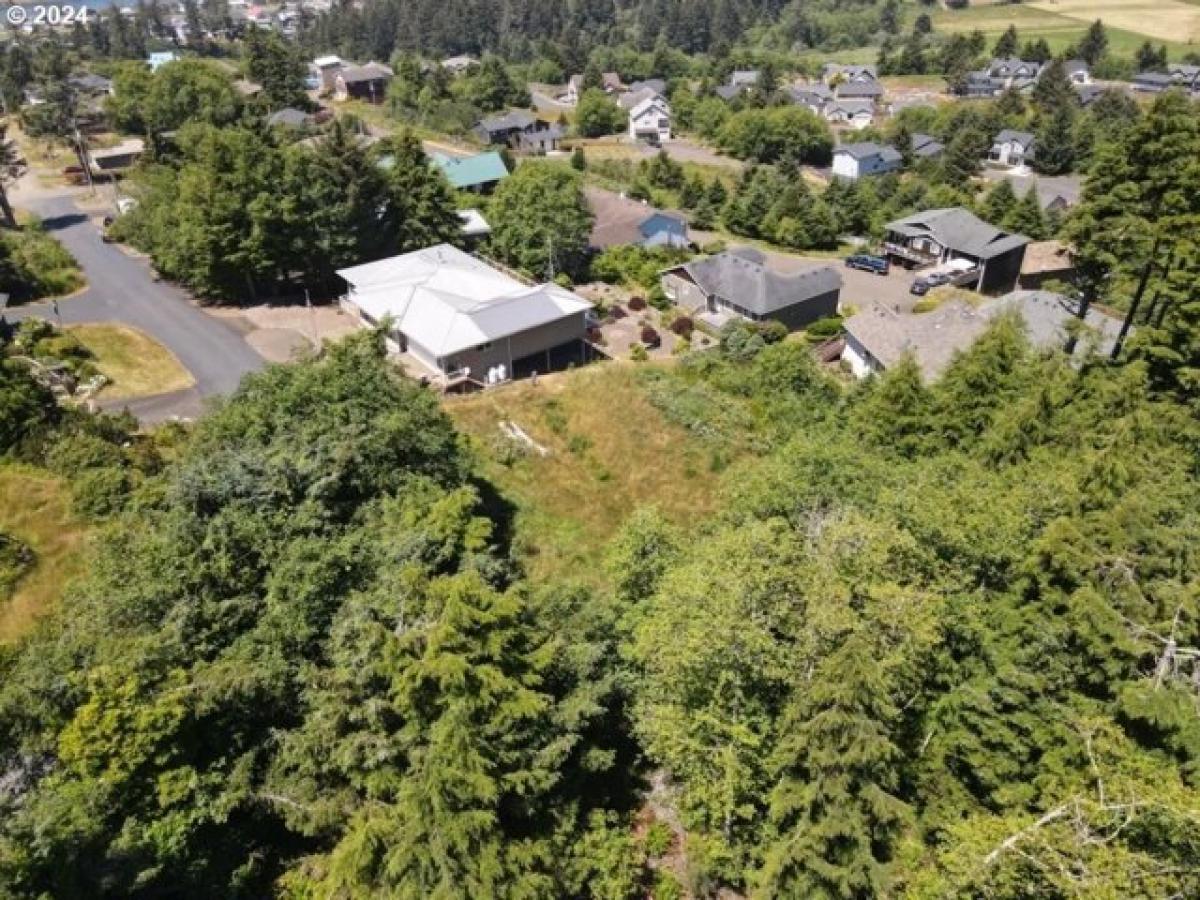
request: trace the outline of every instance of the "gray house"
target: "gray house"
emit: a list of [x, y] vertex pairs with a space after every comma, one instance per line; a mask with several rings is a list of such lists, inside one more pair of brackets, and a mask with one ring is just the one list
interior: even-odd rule
[[842, 281], [839, 271], [830, 266], [808, 267], [788, 274], [771, 270], [763, 253], [751, 248], [737, 248], [704, 259], [691, 261], [664, 271], [660, 279], [664, 293], [678, 305], [697, 313], [736, 315], [754, 321], [775, 320], [792, 329], [801, 328], [819, 319], [836, 315]]
[[[906, 314], [895, 312], [884, 305], [874, 305], [844, 321], [845, 341], [842, 359], [854, 374], [861, 378], [892, 368], [908, 355], [915, 361], [926, 381], [934, 380], [942, 374], [958, 354], [967, 350], [1000, 316], [1019, 315], [1031, 344], [1040, 348], [1062, 348], [1071, 329], [1079, 328], [1078, 309], [1074, 303], [1057, 294], [1041, 291], [1019, 290], [974, 306], [959, 300], [951, 300], [932, 312], [923, 314]], [[1122, 322], [1092, 308], [1085, 317], [1083, 336], [1075, 350], [1076, 359], [1081, 358], [1094, 347], [1100, 353], [1110, 352]]]
[[1023, 235], [1008, 233], [989, 224], [962, 207], [930, 209], [889, 223], [882, 250], [890, 259], [908, 268], [916, 268], [946, 263], [958, 259], [970, 261], [978, 267], [978, 278], [974, 289], [987, 293], [998, 293], [1012, 290], [1017, 283], [1029, 238]]
[[555, 150], [564, 134], [560, 126], [547, 124], [525, 110], [514, 110], [503, 115], [486, 117], [475, 126], [472, 133], [483, 143], [489, 145], [506, 145], [515, 150], [530, 153], [543, 153]]

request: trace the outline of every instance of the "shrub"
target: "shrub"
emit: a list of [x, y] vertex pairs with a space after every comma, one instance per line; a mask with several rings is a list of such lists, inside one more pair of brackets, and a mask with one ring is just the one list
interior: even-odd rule
[[773, 320], [757, 323], [757, 330], [765, 343], [770, 344], [778, 343], [785, 340], [789, 332], [787, 326], [780, 322]]
[[684, 338], [689, 338], [696, 327], [694, 321], [691, 317], [684, 315], [680, 315], [674, 319], [670, 326], [670, 330], [677, 335]]
[[813, 342], [821, 342], [838, 336], [842, 330], [842, 320], [840, 316], [830, 316], [811, 323], [806, 330], [806, 337]]
[[563, 288], [568, 290], [574, 288], [574, 282], [570, 276], [570, 275], [565, 272], [559, 272], [554, 279], [554, 283]]
[[638, 311], [644, 310], [647, 305], [646, 300], [640, 296], [635, 296], [630, 298], [627, 305], [631, 310]]
[[671, 307], [671, 301], [666, 295], [660, 284], [656, 283], [650, 287], [647, 296], [649, 304], [662, 312], [667, 312]]
[[674, 836], [672, 831], [666, 823], [659, 821], [655, 821], [649, 827], [645, 836], [645, 847], [647, 855], [651, 857], [661, 857], [670, 850], [674, 842]]
[[36, 562], [36, 556], [33, 550], [25, 544], [6, 534], [0, 532], [0, 601], [8, 597], [16, 583]]
[[33, 300], [71, 293], [83, 285], [84, 281], [74, 258], [58, 241], [35, 224], [4, 235], [0, 239], [5, 245], [5, 253], [9, 258], [11, 270], [5, 277], [0, 276], [0, 288], [13, 294], [16, 300]]
[[702, 246], [702, 252], [711, 255], [715, 255], [723, 252], [728, 248], [725, 240], [717, 239]]
[[683, 888], [678, 879], [668, 871], [660, 870], [655, 877], [652, 893], [654, 900], [681, 900], [684, 896]]
[[640, 334], [640, 340], [648, 347], [657, 347], [661, 342], [661, 337], [657, 331], [651, 326], [647, 325], [642, 327]]
[[643, 362], [648, 359], [648, 355], [645, 346], [641, 344], [634, 344], [630, 351], [630, 360], [637, 362]]
[[73, 508], [79, 514], [93, 518], [102, 518], [118, 512], [125, 504], [130, 488], [128, 476], [123, 469], [112, 467], [87, 470], [72, 481]]

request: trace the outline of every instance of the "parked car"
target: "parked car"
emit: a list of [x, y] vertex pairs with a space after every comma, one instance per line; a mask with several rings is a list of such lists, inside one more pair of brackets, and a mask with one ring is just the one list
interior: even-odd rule
[[854, 268], [882, 275], [889, 275], [890, 263], [886, 258], [869, 254], [855, 254], [845, 259], [845, 265], [850, 268]]
[[910, 293], [918, 296], [922, 296], [928, 293], [932, 288], [950, 283], [954, 280], [954, 274], [947, 272], [934, 272], [919, 277], [914, 280], [910, 288]]

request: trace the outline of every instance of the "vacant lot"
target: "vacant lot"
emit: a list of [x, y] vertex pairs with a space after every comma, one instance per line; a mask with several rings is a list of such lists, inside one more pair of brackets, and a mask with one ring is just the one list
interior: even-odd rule
[[85, 324], [73, 326], [68, 329], [93, 353], [95, 367], [112, 382], [104, 388], [102, 395], [104, 399], [129, 399], [182, 390], [195, 384], [193, 378], [176, 358], [168, 350], [141, 331], [125, 326], [106, 324]]
[[1156, 40], [1180, 43], [1195, 43], [1200, 41], [1200, 6], [1176, 0], [1039, 0], [1031, 5], [1035, 8], [1088, 23], [1100, 18], [1107, 26], [1147, 36]]
[[1091, 22], [1099, 18], [1105, 23], [1110, 51], [1116, 54], [1129, 56], [1148, 38], [1164, 44], [1175, 58], [1192, 49], [1198, 39], [1194, 17], [1200, 7], [1177, 0], [1102, 0], [1098, 4], [1082, 0], [1043, 0], [1034, 4], [999, 4], [975, 5], [959, 10], [938, 8], [932, 14], [936, 30], [946, 32], [965, 32], [977, 29], [993, 40], [1011, 24], [1016, 26], [1022, 40], [1044, 38], [1054, 51], [1062, 50], [1080, 40]]
[[[541, 379], [536, 387], [527, 381], [447, 402], [448, 411], [473, 440], [482, 461], [485, 476], [519, 507], [515, 528], [516, 545], [533, 576], [574, 577], [595, 584], [601, 581], [601, 549], [638, 505], [654, 505], [677, 522], [686, 523], [711, 512], [716, 479], [709, 470], [708, 452], [682, 429], [668, 423], [647, 400], [642, 387], [643, 366], [601, 362], [586, 368]], [[549, 453], [541, 454], [503, 434], [500, 423], [513, 423]]]
[[11, 597], [0, 597], [0, 642], [11, 642], [28, 631], [37, 617], [59, 600], [67, 583], [82, 572], [86, 567], [85, 543], [88, 529], [70, 513], [70, 499], [63, 482], [45, 472], [31, 467], [0, 464], [0, 531], [12, 536], [30, 547], [36, 555], [36, 564], [16, 585]]

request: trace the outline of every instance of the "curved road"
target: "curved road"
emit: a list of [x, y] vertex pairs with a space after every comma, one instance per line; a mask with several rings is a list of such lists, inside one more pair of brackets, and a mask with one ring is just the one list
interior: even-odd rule
[[[143, 421], [153, 422], [175, 417], [193, 418], [203, 411], [205, 398], [231, 393], [245, 375], [263, 368], [265, 361], [232, 326], [199, 310], [185, 292], [171, 285], [154, 281], [146, 263], [132, 258], [102, 240], [98, 229], [69, 197], [53, 197], [27, 204], [81, 265], [89, 286], [79, 295], [58, 302], [64, 324], [117, 322], [143, 330], [169, 349], [193, 376], [196, 386], [182, 391], [113, 404], [117, 409], [127, 407]], [[34, 315], [55, 321], [52, 304], [42, 303], [11, 308], [5, 313], [11, 321]]]

